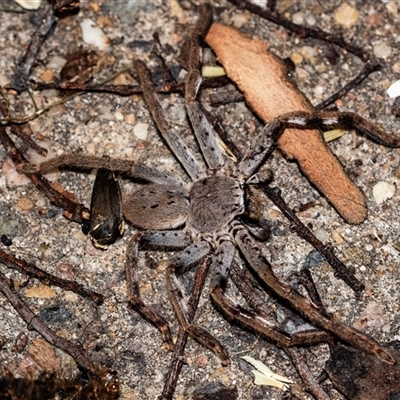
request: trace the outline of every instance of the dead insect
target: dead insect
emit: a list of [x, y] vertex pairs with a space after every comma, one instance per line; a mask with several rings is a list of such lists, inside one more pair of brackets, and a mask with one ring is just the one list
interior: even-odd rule
[[90, 227], [89, 232], [94, 246], [102, 249], [106, 249], [108, 245], [113, 243], [123, 234], [124, 228], [124, 221], [123, 221], [121, 193], [119, 184], [113, 172], [104, 168], [100, 168], [97, 172], [91, 199], [90, 216]]

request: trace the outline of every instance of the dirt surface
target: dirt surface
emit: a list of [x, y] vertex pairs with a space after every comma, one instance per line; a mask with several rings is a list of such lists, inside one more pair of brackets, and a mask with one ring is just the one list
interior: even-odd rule
[[[122, 239], [105, 251], [95, 250], [79, 225], [68, 221], [31, 183], [11, 180], [9, 167], [4, 164], [0, 177], [0, 232], [12, 238], [12, 245], [4, 250], [32, 262], [51, 273], [73, 279], [106, 296], [105, 304], [99, 307], [75, 295], [57, 288], [45, 290], [33, 279], [23, 288], [26, 278], [1, 266], [35, 313], [57, 306], [67, 310], [68, 317], [49, 324], [59, 335], [81, 343], [94, 361], [118, 371], [122, 399], [156, 399], [161, 392], [171, 355], [163, 349], [159, 332], [137, 315], [127, 311], [124, 266], [124, 251], [134, 229], [128, 226]], [[349, 324], [355, 324], [382, 343], [400, 339], [400, 320], [398, 314], [400, 276], [398, 270], [399, 256], [399, 150], [383, 147], [352, 131], [330, 145], [350, 176], [368, 197], [369, 216], [363, 224], [356, 226], [347, 225], [299, 172], [296, 164], [287, 162], [277, 150], [268, 162], [287, 202], [294, 208], [314, 201], [316, 205], [297, 215], [325, 242], [331, 242], [337, 253], [367, 287], [359, 302], [344, 283], [336, 279], [330, 267], [312, 260], [312, 248], [290, 231], [289, 225], [271, 203], [265, 199], [265, 216], [271, 219], [272, 237], [265, 249], [277, 273], [284, 277], [306, 265], [310, 267], [327, 310]], [[172, 1], [165, 2], [145, 1], [82, 2], [79, 14], [61, 20], [43, 45], [31, 75], [34, 81], [46, 81], [59, 74], [60, 60], [79, 47], [98, 51], [102, 66], [95, 73], [95, 81], [100, 81], [126, 67], [133, 77], [132, 60], [137, 57], [143, 59], [153, 71], [161, 71], [158, 58], [150, 55], [154, 31], [159, 34], [163, 54], [169, 66], [184, 80], [185, 73], [178, 66], [179, 46], [196, 18], [196, 1]], [[30, 122], [37, 143], [48, 146], [52, 155], [76, 152], [139, 160], [187, 180], [160, 138], [140, 95], [123, 97], [109, 94], [83, 94]], [[383, 67], [337, 103], [340, 109], [354, 111], [393, 132], [399, 131], [400, 122], [391, 116], [391, 104], [385, 90], [400, 77], [399, 5], [397, 1], [348, 1], [360, 12], [356, 24], [348, 28], [341, 27], [333, 18], [342, 1], [310, 2], [284, 1], [278, 5], [289, 19], [343, 35], [346, 40], [384, 58], [378, 58]], [[300, 379], [286, 355], [277, 347], [227, 322], [213, 307], [205, 289], [197, 314], [197, 321], [225, 345], [231, 355], [232, 365], [223, 369], [218, 359], [191, 339], [186, 348], [186, 361], [177, 386], [175, 399], [188, 399], [194, 390], [216, 381], [230, 387], [237, 386], [240, 399], [282, 399], [282, 393], [276, 388], [255, 386], [250, 366], [239, 357], [246, 354], [264, 362], [274, 371], [300, 383]], [[335, 65], [328, 62], [332, 55], [332, 47], [313, 39], [303, 40], [285, 30], [245, 11], [239, 10], [226, 1], [213, 2], [215, 20], [230, 24], [270, 42], [271, 49], [283, 58], [291, 57], [297, 64], [293, 77], [313, 104], [317, 104], [350, 80], [362, 67], [361, 61], [339, 49], [340, 57]], [[0, 352], [0, 365], [17, 376], [34, 376], [44, 370], [55, 371], [60, 376], [70, 377], [77, 373], [75, 363], [69, 356], [54, 348], [55, 363], [39, 363], [32, 348], [39, 335], [30, 331], [6, 299], [0, 296], [0, 336], [4, 343]], [[0, 11], [0, 85], [8, 83], [44, 12], [43, 8], [22, 15]], [[177, 324], [167, 297], [161, 260], [167, 254], [142, 251], [141, 288], [145, 300], [156, 307], [170, 321], [174, 336], [177, 332]], [[213, 108], [208, 106], [210, 90], [202, 93], [203, 102], [212, 113], [220, 116], [227, 132], [244, 152], [260, 123], [243, 101]], [[52, 174], [54, 179], [88, 206], [95, 173], [63, 171]], [[90, 17], [110, 39], [107, 48], [101, 51], [83, 41], [80, 23]], [[168, 118], [180, 128], [188, 126], [181, 95], [160, 96]], [[314, 374], [318, 376], [329, 356], [328, 346], [308, 348], [304, 353]], [[19, 96], [8, 92], [11, 109], [22, 116], [35, 112], [27, 92]], [[378, 205], [372, 189], [382, 180], [394, 188], [394, 196]], [[57, 91], [32, 92], [36, 103], [41, 107], [60, 99]], [[270, 299], [265, 301], [279, 321], [285, 320], [284, 310]], [[23, 332], [28, 336], [27, 346], [20, 351], [12, 350], [18, 335]], [[121, 180], [124, 197], [138, 186]], [[332, 399], [343, 399], [328, 382], [326, 387]], [[185, 288], [189, 289], [193, 274], [185, 279]], [[16, 7], [12, 1], [3, 1], [1, 6]], [[183, 130], [189, 143], [193, 144], [189, 130]], [[212, 52], [206, 52], [206, 60], [213, 60]], [[5, 159], [5, 151], [0, 148], [0, 160]]]

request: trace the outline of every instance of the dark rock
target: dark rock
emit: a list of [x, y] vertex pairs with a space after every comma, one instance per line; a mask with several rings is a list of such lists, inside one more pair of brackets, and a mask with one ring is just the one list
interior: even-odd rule
[[350, 400], [389, 400], [400, 399], [400, 350], [397, 343], [392, 343], [384, 346], [390, 350], [391, 354], [396, 359], [396, 364], [391, 366], [380, 361], [372, 355], [357, 349], [347, 347], [343, 345], [337, 345], [326, 364], [325, 369], [335, 388], [341, 392], [344, 396]]
[[193, 392], [192, 399], [195, 400], [236, 400], [238, 397], [238, 392], [236, 386], [232, 388], [228, 388], [217, 382], [215, 382], [198, 389]]

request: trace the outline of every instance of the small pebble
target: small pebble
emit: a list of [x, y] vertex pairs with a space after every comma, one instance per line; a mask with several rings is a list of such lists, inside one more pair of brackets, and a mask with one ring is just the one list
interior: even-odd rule
[[347, 3], [342, 3], [339, 8], [335, 11], [334, 18], [335, 22], [345, 28], [348, 29], [355, 25], [357, 22], [359, 18], [359, 13], [356, 9], [352, 7]]
[[18, 200], [17, 205], [18, 208], [24, 211], [28, 211], [34, 208], [34, 204], [29, 198], [23, 197]]
[[49, 307], [40, 311], [38, 315], [46, 322], [51, 323], [61, 323], [66, 321], [71, 318], [71, 313], [63, 306], [55, 306], [53, 307]]
[[6, 246], [11, 246], [12, 244], [12, 240], [7, 235], [3, 234], [2, 236], [1, 234], [1, 242]]
[[149, 125], [145, 123], [138, 123], [134, 126], [133, 131], [134, 135], [139, 139], [143, 140], [147, 140], [148, 134], [148, 129]]
[[88, 239], [85, 247], [85, 251], [91, 256], [97, 257], [101, 257], [103, 254], [103, 250], [100, 249], [95, 247], [90, 239]]
[[79, 299], [78, 298], [77, 294], [71, 291], [68, 291], [64, 293], [63, 298], [66, 301], [71, 302], [75, 302]]
[[41, 284], [40, 285], [25, 289], [25, 296], [29, 298], [35, 298], [48, 299], [56, 297], [56, 294], [53, 289], [52, 289], [48, 286]]
[[398, 16], [398, 9], [397, 2], [395, 1], [389, 1], [386, 7], [389, 13], [396, 17]]
[[314, 234], [320, 241], [325, 242], [329, 239], [327, 232], [323, 229], [319, 228], [320, 229], [315, 230]]
[[331, 232], [332, 239], [333, 239], [336, 244], [341, 244], [345, 241], [344, 240], [340, 233], [335, 229], [334, 228]]
[[290, 57], [290, 58], [293, 62], [296, 65], [300, 64], [303, 60], [303, 56], [299, 53], [293, 53]]
[[84, 19], [80, 24], [82, 32], [82, 37], [84, 42], [91, 45], [96, 46], [99, 50], [103, 51], [107, 50], [108, 46], [109, 46], [110, 42], [107, 36], [103, 32], [96, 24], [93, 20], [89, 19]]
[[379, 181], [373, 188], [373, 195], [375, 200], [377, 204], [380, 204], [393, 197], [395, 193], [396, 189], [396, 185], [383, 181]]
[[249, 17], [249, 14], [247, 13], [236, 13], [232, 16], [232, 20], [231, 22], [233, 25], [234, 26], [239, 29], [243, 27], [248, 21]]
[[372, 27], [376, 27], [382, 24], [382, 18], [376, 13], [372, 13], [366, 17], [365, 22], [366, 24], [371, 26]]
[[304, 25], [305, 17], [304, 13], [302, 12], [297, 12], [292, 15], [292, 22], [299, 25]]
[[317, 22], [315, 16], [313, 15], [309, 15], [306, 17], [306, 21], [309, 26], [314, 26], [316, 23]]
[[66, 63], [67, 61], [66, 59], [60, 56], [53, 56], [47, 64], [46, 68], [52, 69], [58, 71], [62, 69]]
[[318, 52], [315, 47], [309, 46], [304, 46], [299, 49], [300, 54], [307, 60], [313, 64], [315, 64], [317, 56], [318, 56]]
[[378, 58], [388, 58], [391, 54], [392, 50], [393, 49], [384, 42], [380, 42], [375, 45], [374, 45], [373, 49], [374, 55]]
[[41, 73], [40, 78], [42, 81], [43, 82], [49, 82], [53, 81], [54, 77], [54, 70], [52, 69], [46, 69]]
[[393, 99], [399, 97], [400, 95], [400, 80], [398, 80], [396, 81], [390, 85], [390, 86], [386, 91], [389, 97]]
[[136, 118], [134, 114], [127, 114], [126, 116], [125, 114], [124, 120], [127, 124], [134, 125], [135, 125], [136, 121]]
[[10, 83], [10, 79], [5, 75], [1, 73], [0, 74], [0, 86], [4, 86]]
[[122, 121], [124, 120], [124, 116], [121, 112], [117, 111], [118, 112], [115, 112], [114, 116], [117, 121]]
[[72, 264], [63, 262], [63, 263], [58, 264], [57, 269], [58, 273], [59, 271], [63, 277], [64, 278], [70, 280], [71, 280], [75, 279], [76, 275], [76, 269]]
[[397, 61], [397, 62], [393, 64], [392, 69], [393, 67], [393, 72], [400, 73], [400, 61]]

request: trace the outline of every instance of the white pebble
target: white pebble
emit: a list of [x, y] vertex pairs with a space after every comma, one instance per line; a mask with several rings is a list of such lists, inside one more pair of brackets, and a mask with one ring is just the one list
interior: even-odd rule
[[324, 229], [320, 228], [318, 229], [316, 229], [314, 233], [315, 235], [320, 241], [324, 242], [328, 241], [329, 237], [327, 232]]
[[134, 135], [139, 139], [143, 140], [147, 140], [148, 134], [148, 124], [144, 123], [138, 123], [134, 126], [133, 131]]
[[84, 19], [80, 24], [82, 32], [82, 37], [84, 42], [88, 44], [92, 45], [98, 48], [99, 50], [104, 51], [108, 48], [110, 42], [107, 36], [103, 32], [96, 24], [93, 20], [89, 19]]
[[390, 56], [393, 49], [384, 42], [380, 42], [375, 45], [374, 45], [373, 49], [374, 55], [378, 58], [386, 58]]
[[115, 112], [114, 116], [117, 121], [122, 121], [124, 120], [124, 116], [121, 112], [117, 111], [118, 112]]
[[316, 23], [317, 22], [315, 17], [313, 16], [315, 15], [309, 15], [306, 17], [306, 21], [309, 26], [314, 26]]
[[60, 56], [53, 56], [48, 63], [46, 67], [49, 69], [52, 69], [58, 71], [62, 69], [66, 63], [67, 61], [66, 59]]
[[394, 98], [393, 99], [400, 96], [400, 80], [398, 80], [396, 81], [390, 85], [386, 92], [390, 98]]
[[41, 4], [41, 0], [13, 0], [23, 8], [29, 10], [38, 10]]
[[304, 13], [300, 12], [299, 12], [292, 14], [292, 22], [299, 25], [304, 25], [305, 16]]
[[5, 86], [10, 83], [10, 79], [5, 75], [1, 73], [0, 74], [0, 86]]
[[352, 27], [358, 22], [359, 16], [359, 12], [354, 8], [347, 3], [342, 3], [336, 10], [334, 16], [335, 22], [340, 25], [347, 29], [351, 28]]
[[377, 204], [380, 204], [389, 199], [395, 194], [396, 186], [393, 184], [383, 181], [379, 181], [373, 188], [373, 195], [375, 200]]

